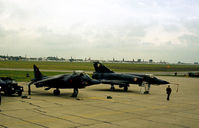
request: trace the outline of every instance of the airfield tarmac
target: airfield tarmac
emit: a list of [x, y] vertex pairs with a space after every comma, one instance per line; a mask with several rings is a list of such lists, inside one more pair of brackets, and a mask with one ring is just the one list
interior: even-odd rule
[[[131, 127], [140, 128], [169, 128], [167, 127], [176, 128], [199, 128], [199, 78], [175, 77], [157, 77], [166, 80], [172, 83], [179, 83], [178, 93], [177, 91], [177, 85], [171, 85], [172, 91], [170, 102], [166, 100], [166, 92], [165, 94], [166, 85], [160, 86], [151, 86], [151, 90], [150, 95], [140, 94], [143, 90], [136, 85], [130, 85], [128, 92], [123, 92], [123, 89], [116, 86], [116, 91], [113, 92], [109, 91], [111, 85], [95, 85], [79, 90], [78, 99], [70, 97], [73, 91], [72, 89], [61, 89], [61, 96], [53, 96], [53, 90], [46, 91], [41, 88], [36, 88], [32, 85], [32, 94], [30, 99], [23, 99], [17, 96], [12, 96], [8, 97], [2, 96], [2, 103], [0, 106], [0, 128], [69, 128], [67, 127], [76, 128], [102, 128], [106, 127], [121, 128], [133, 128]], [[27, 83], [20, 82], [19, 85], [23, 85], [25, 91], [22, 95], [27, 95]], [[107, 99], [107, 96], [111, 96], [113, 99]]]

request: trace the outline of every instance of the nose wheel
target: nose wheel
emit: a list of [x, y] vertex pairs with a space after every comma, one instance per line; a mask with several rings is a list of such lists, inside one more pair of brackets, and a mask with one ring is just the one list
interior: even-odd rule
[[124, 91], [127, 92], [128, 90], [128, 86], [124, 86]]
[[[145, 82], [143, 82], [140, 86], [140, 87], [144, 87], [145, 91], [144, 90], [144, 94], [149, 94], [150, 92], [150, 85], [152, 84]], [[141, 94], [141, 90], [140, 88], [140, 92]]]
[[150, 88], [150, 83], [147, 84], [149, 85], [145, 85], [145, 90], [144, 94], [149, 94]]
[[53, 94], [56, 96], [60, 95], [60, 91], [61, 90], [57, 89], [53, 91]]

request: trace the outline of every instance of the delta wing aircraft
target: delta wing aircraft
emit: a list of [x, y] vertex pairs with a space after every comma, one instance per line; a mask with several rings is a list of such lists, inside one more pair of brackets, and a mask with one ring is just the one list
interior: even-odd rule
[[33, 83], [37, 88], [42, 87], [48, 87], [44, 89], [47, 90], [48, 90], [52, 88], [56, 88], [55, 89], [53, 93], [55, 94], [53, 95], [60, 95], [60, 90], [58, 89], [73, 88], [74, 90], [74, 94], [73, 92], [72, 97], [77, 97], [78, 93], [78, 89], [80, 88], [84, 88], [91, 85], [97, 84], [101, 83], [97, 80], [94, 80], [91, 78], [86, 74], [82, 72], [75, 72], [71, 74], [63, 74], [50, 77], [44, 76], [42, 74], [39, 70], [39, 68], [35, 65], [33, 66], [34, 70], [34, 74], [35, 78], [29, 83], [28, 88], [28, 92], [30, 96], [31, 92], [31, 88], [30, 87]]
[[143, 82], [143, 78], [139, 76], [128, 74], [126, 74], [116, 73], [112, 71], [106, 67], [102, 64], [98, 62], [94, 62], [94, 65], [95, 71], [92, 76], [93, 79], [96, 79], [100, 81], [101, 83], [106, 84], [111, 84], [111, 89], [112, 91], [115, 90], [114, 84], [115, 85], [119, 85], [120, 88], [124, 87], [124, 91], [127, 91], [129, 86], [129, 84], [136, 84], [141, 85]]
[[[138, 74], [128, 74], [116, 73], [112, 71], [103, 65], [102, 63], [98, 62], [94, 62], [93, 66], [94, 64], [95, 71], [92, 76], [93, 79], [96, 79], [100, 81], [101, 83], [106, 84], [111, 84], [111, 89], [112, 91], [115, 90], [114, 84], [115, 85], [119, 85], [119, 87], [124, 87], [124, 91], [127, 91], [129, 86], [129, 84], [138, 84], [140, 86], [145, 87], [145, 92], [143, 93], [147, 94], [149, 93], [150, 87], [151, 84], [156, 85], [165, 84], [169, 84], [169, 82], [162, 80], [161, 80], [157, 78], [152, 75]], [[148, 83], [148, 87], [147, 85]]]

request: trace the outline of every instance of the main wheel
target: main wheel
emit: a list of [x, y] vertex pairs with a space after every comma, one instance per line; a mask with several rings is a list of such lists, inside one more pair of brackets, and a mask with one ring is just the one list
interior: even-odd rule
[[72, 97], [77, 97], [78, 93], [78, 88], [74, 88], [74, 93], [73, 91]]
[[124, 86], [124, 91], [127, 92], [128, 90], [128, 86]]
[[53, 90], [55, 91], [53, 92], [55, 96], [60, 95], [60, 90], [56, 89], [57, 90]]
[[115, 90], [114, 84], [113, 86], [112, 84], [110, 90], [113, 91]]

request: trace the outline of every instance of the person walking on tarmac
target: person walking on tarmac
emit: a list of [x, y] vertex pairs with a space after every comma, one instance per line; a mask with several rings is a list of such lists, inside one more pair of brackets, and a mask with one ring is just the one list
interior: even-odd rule
[[172, 91], [172, 88], [171, 90], [170, 85], [168, 85], [167, 89], [166, 87], [167, 98], [168, 102], [170, 99], [170, 95]]

